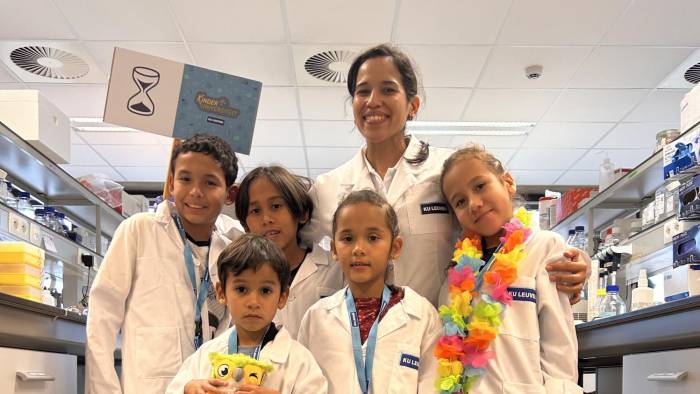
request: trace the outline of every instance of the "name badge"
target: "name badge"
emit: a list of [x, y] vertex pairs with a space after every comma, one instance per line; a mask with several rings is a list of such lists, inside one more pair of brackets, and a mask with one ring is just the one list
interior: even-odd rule
[[421, 209], [421, 214], [425, 215], [428, 214], [449, 214], [448, 207], [446, 203], [438, 202], [433, 202], [431, 203], [424, 203], [420, 205]]
[[536, 290], [528, 288], [523, 288], [509, 287], [508, 292], [514, 301], [527, 301], [535, 303], [537, 302]]
[[406, 367], [417, 370], [419, 369], [419, 358], [415, 356], [408, 354], [403, 353], [402, 355], [401, 353], [400, 366]]
[[353, 327], [357, 327], [359, 324], [358, 318], [356, 312], [351, 312], [353, 313], [350, 313], [351, 324]]

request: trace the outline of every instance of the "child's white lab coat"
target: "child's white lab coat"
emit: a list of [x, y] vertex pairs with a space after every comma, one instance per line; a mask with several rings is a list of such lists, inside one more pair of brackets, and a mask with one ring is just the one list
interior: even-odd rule
[[[390, 393], [433, 393], [436, 376], [436, 362], [433, 354], [434, 348], [441, 333], [441, 326], [436, 309], [424, 298], [408, 287], [403, 287], [405, 291], [403, 300], [388, 310], [378, 326], [375, 356], [369, 393], [381, 394]], [[338, 394], [361, 393], [354, 361], [349, 318], [345, 300], [345, 288], [332, 295], [314, 304], [304, 317], [299, 334], [299, 341], [312, 352], [328, 381], [329, 392]], [[406, 360], [418, 360], [418, 366]]]
[[[323, 394], [327, 392], [327, 382], [318, 365], [309, 351], [291, 337], [288, 331], [281, 326], [273, 341], [267, 343], [261, 350], [259, 360], [269, 362], [273, 365], [273, 371], [266, 375], [263, 382], [263, 387], [272, 388], [284, 394], [303, 393]], [[211, 375], [211, 365], [208, 356], [210, 352], [228, 353], [228, 340], [233, 327], [212, 340], [206, 343], [186, 360], [175, 377], [167, 388], [167, 393], [178, 394], [183, 393], [184, 387], [189, 381], [196, 379], [208, 379]]]
[[[394, 267], [393, 278], [388, 278], [386, 282], [401, 286], [409, 286], [436, 306], [441, 287], [445, 278], [446, 269], [452, 257], [452, 251], [459, 232], [459, 226], [451, 213], [440, 189], [439, 180], [443, 164], [453, 150], [430, 147], [429, 156], [425, 162], [415, 165], [410, 164], [403, 158], [396, 164], [396, 172], [388, 189], [386, 198], [397, 213], [400, 235], [405, 240], [402, 252]], [[340, 201], [350, 192], [365, 189], [376, 190], [364, 158], [363, 147], [352, 159], [335, 169], [319, 176], [310, 191], [314, 204], [313, 214], [309, 223], [302, 228], [302, 239], [319, 243], [324, 237], [331, 237], [332, 217]], [[404, 158], [414, 158], [420, 149], [420, 141], [412, 136], [404, 154]]]
[[[86, 393], [162, 393], [186, 357], [194, 352], [194, 297], [183, 255], [184, 244], [172, 216], [175, 211], [174, 205], [164, 202], [159, 205], [155, 214], [145, 213], [135, 215], [125, 220], [117, 229], [111, 244], [95, 278], [90, 294], [90, 311], [87, 322], [86, 371]], [[213, 286], [218, 280], [216, 261], [220, 253], [229, 242], [217, 227], [212, 234], [209, 255], [209, 267]], [[122, 367], [121, 386], [114, 368], [114, 354], [117, 336], [122, 331]], [[209, 327], [206, 301], [202, 313], [203, 327]], [[219, 333], [227, 328], [229, 324], [220, 324]], [[204, 339], [208, 340], [209, 330], [204, 329]]]
[[[582, 389], [577, 385], [577, 375], [578, 347], [571, 308], [567, 294], [558, 292], [555, 283], [550, 282], [545, 266], [553, 260], [561, 259], [562, 253], [567, 250], [567, 246], [558, 234], [548, 231], [539, 231], [532, 235], [525, 248], [527, 257], [519, 263], [518, 280], [508, 288], [513, 300], [504, 313], [499, 334], [493, 343], [491, 349], [496, 354], [496, 358], [488, 362], [486, 374], [472, 387], [472, 392], [477, 394], [506, 393], [583, 393]], [[444, 286], [441, 296], [444, 305], [447, 301], [447, 292]]]
[[302, 318], [308, 309], [317, 301], [333, 294], [343, 287], [343, 275], [339, 264], [331, 259], [329, 253], [316, 245], [308, 254], [300, 266], [291, 286], [289, 296], [285, 307], [277, 312], [274, 322], [284, 326], [293, 338], [297, 337]]

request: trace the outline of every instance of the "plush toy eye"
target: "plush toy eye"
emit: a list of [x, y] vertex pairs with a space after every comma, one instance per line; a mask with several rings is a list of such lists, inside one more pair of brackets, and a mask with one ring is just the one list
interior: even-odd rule
[[223, 378], [227, 376], [229, 372], [229, 367], [227, 364], [223, 364], [219, 366], [217, 370], [217, 374], [218, 376]]

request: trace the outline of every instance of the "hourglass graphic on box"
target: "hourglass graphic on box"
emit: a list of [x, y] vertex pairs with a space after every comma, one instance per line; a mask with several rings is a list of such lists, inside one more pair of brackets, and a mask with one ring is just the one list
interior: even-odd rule
[[148, 92], [158, 84], [160, 77], [160, 73], [153, 69], [141, 66], [133, 67], [132, 76], [134, 81], [139, 89], [139, 91], [128, 100], [127, 109], [134, 114], [145, 116], [150, 116], [154, 114], [155, 109], [155, 105]]

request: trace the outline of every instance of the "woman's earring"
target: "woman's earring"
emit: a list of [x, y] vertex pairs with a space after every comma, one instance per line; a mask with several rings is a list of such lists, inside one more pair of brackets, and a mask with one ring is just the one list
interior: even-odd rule
[[408, 121], [413, 121], [415, 115], [412, 113], [408, 115]]

